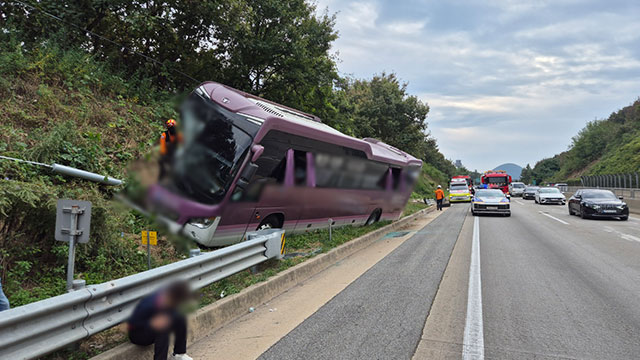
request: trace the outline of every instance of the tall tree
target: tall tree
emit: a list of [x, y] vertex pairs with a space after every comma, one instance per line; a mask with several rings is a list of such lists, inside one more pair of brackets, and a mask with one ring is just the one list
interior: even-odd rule
[[407, 83], [400, 83], [395, 74], [382, 73], [369, 80], [349, 80], [342, 84], [342, 91], [348, 102], [352, 104], [353, 108], [350, 121], [353, 125], [353, 135], [360, 137], [372, 137], [377, 138], [421, 158], [428, 140], [426, 119], [429, 109], [428, 105], [420, 101], [417, 97], [408, 95], [406, 91]]
[[527, 164], [525, 168], [524, 167], [521, 173], [520, 180], [520, 181], [526, 184], [530, 184], [532, 179], [532, 173], [533, 171], [530, 165], [531, 164]]

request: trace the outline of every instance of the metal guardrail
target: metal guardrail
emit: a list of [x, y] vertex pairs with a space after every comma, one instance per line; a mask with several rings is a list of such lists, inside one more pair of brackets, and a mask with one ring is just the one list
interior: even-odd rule
[[615, 174], [593, 175], [589, 175], [581, 176], [581, 184], [586, 187], [604, 187], [608, 188], [631, 189], [640, 189], [640, 173], [634, 173], [632, 174]]
[[283, 254], [284, 232], [278, 228], [248, 234], [248, 240], [228, 247], [137, 274], [100, 284], [90, 285], [85, 288], [65, 294], [15, 308], [0, 313], [0, 359], [32, 359], [46, 354], [121, 323], [129, 317], [138, 300], [170, 282], [180, 279], [188, 281], [193, 291], [272, 258], [281, 258]]

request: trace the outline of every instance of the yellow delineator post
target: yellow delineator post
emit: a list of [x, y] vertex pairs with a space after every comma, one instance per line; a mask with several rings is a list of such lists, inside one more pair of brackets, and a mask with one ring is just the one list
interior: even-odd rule
[[150, 254], [150, 246], [152, 245], [156, 246], [157, 244], [157, 232], [155, 231], [142, 231], [141, 234], [142, 245], [147, 245], [148, 265], [148, 269], [151, 269]]
[[285, 241], [286, 241], [284, 232], [283, 231], [281, 238], [281, 255], [284, 255], [285, 253]]

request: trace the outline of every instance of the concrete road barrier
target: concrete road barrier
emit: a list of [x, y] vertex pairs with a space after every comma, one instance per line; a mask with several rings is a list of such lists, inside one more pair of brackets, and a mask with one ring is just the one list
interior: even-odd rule
[[[326, 253], [319, 255], [293, 267], [279, 273], [266, 281], [251, 286], [236, 294], [224, 298], [199, 310], [189, 317], [188, 343], [190, 344], [205, 336], [212, 331], [227, 324], [246, 313], [250, 307], [257, 307], [327, 268], [333, 264], [367, 246], [389, 231], [407, 227], [415, 220], [422, 216], [435, 210], [435, 206], [431, 206], [374, 231], [352, 240], [333, 249]], [[153, 346], [142, 347], [127, 343], [116, 347], [92, 358], [94, 360], [122, 360], [152, 358]]]

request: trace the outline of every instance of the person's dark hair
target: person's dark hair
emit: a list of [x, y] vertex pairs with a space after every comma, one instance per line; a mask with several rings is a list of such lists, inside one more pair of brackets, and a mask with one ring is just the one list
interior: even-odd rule
[[172, 303], [175, 305], [181, 304], [189, 300], [191, 296], [191, 290], [187, 282], [183, 281], [178, 281], [171, 284], [167, 287], [167, 293]]

